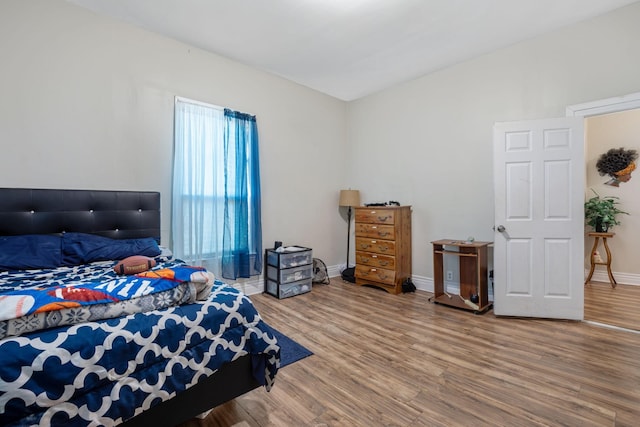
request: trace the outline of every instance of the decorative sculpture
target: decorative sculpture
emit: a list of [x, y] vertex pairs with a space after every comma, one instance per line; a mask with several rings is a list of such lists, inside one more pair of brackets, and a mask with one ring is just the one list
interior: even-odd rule
[[631, 178], [631, 174], [636, 168], [635, 160], [638, 158], [638, 152], [634, 149], [630, 149], [628, 150], [621, 147], [617, 149], [615, 148], [609, 150], [605, 153], [601, 155], [596, 164], [596, 168], [601, 176], [608, 175], [611, 179], [604, 184], [618, 187], [621, 182], [628, 182]]

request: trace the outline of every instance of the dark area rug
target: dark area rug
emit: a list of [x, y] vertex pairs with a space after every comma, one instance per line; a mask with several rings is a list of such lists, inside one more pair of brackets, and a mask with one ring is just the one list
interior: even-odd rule
[[277, 339], [278, 344], [281, 348], [281, 362], [280, 367], [282, 368], [297, 361], [314, 354], [311, 351], [275, 329], [271, 327], [273, 333]]

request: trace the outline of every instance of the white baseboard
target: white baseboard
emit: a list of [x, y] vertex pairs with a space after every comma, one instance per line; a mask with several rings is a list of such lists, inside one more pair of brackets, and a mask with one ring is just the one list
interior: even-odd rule
[[[640, 286], [640, 275], [638, 274], [617, 272], [612, 272], [613, 275], [617, 283], [620, 284]], [[605, 269], [597, 269], [595, 270], [591, 280], [599, 282], [610, 282], [607, 272], [605, 267]], [[588, 275], [589, 270], [585, 269], [585, 275], [584, 273], [585, 280]]]
[[[434, 289], [434, 283], [433, 278], [423, 276], [413, 275], [411, 277], [414, 284], [417, 290], [419, 290], [433, 293]], [[341, 270], [345, 264], [340, 264], [342, 265], [327, 266], [328, 272], [330, 277], [341, 277]], [[459, 284], [456, 282], [448, 282], [444, 284], [447, 292], [454, 294], [459, 294]], [[489, 287], [489, 299], [493, 300], [493, 290], [490, 284]]]
[[[249, 279], [242, 279], [237, 282], [232, 284], [232, 286], [248, 295], [258, 294], [264, 292], [264, 281], [263, 277], [256, 277]], [[614, 277], [619, 284], [634, 285], [640, 286], [640, 274], [613, 272]], [[422, 276], [412, 275], [412, 280], [418, 290], [433, 292], [434, 288], [433, 278]], [[606, 270], [597, 269], [593, 274], [592, 281], [603, 282], [609, 282], [609, 278]], [[342, 265], [327, 266], [329, 277], [340, 277]], [[459, 294], [459, 284], [455, 282], [448, 282], [444, 284], [448, 293]], [[493, 290], [490, 282], [489, 285], [489, 299], [493, 301]], [[585, 280], [588, 274], [588, 270], [585, 270]]]
[[[434, 282], [432, 278], [420, 276], [413, 275], [412, 279], [417, 289], [433, 293], [434, 289]], [[448, 294], [458, 295], [460, 292], [460, 287], [458, 282], [444, 282], [444, 288]], [[490, 281], [488, 284], [488, 299], [492, 301], [493, 299], [493, 287]]]
[[242, 279], [239, 281], [232, 284], [233, 287], [241, 291], [247, 295], [252, 295], [262, 293], [264, 292], [265, 284], [264, 279], [261, 275], [260, 277], [257, 276], [250, 279]]
[[327, 268], [328, 274], [330, 278], [333, 277], [337, 277], [341, 276], [341, 269], [344, 264], [340, 265], [327, 266]]

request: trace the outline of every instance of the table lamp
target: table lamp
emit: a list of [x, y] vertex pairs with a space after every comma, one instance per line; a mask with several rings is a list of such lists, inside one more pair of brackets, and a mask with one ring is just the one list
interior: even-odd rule
[[347, 244], [346, 267], [342, 274], [343, 279], [350, 282], [355, 283], [355, 269], [349, 267], [349, 254], [350, 232], [351, 217], [352, 211], [352, 206], [360, 206], [360, 198], [359, 191], [349, 189], [347, 190], [341, 190], [340, 193], [339, 206], [344, 207], [348, 207], [348, 223]]

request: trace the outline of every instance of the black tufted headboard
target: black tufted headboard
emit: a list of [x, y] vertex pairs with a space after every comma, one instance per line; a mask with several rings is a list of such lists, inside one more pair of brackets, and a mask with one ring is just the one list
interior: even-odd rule
[[147, 191], [64, 190], [48, 189], [0, 188], [0, 236], [27, 234], [51, 234], [65, 232], [78, 232], [96, 234], [116, 239], [154, 237], [160, 244], [160, 193]]

